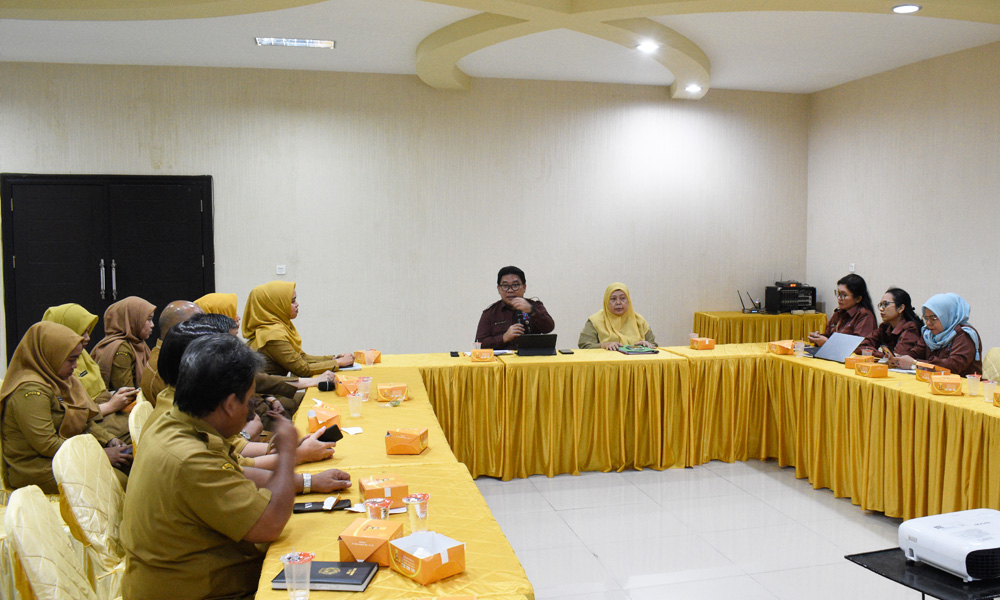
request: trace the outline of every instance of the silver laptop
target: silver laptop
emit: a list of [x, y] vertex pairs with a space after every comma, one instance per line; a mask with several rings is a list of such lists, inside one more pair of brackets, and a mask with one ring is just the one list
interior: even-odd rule
[[845, 359], [854, 353], [857, 348], [863, 341], [865, 337], [838, 333], [833, 333], [828, 339], [826, 343], [815, 352], [814, 357], [837, 362], [844, 363]]

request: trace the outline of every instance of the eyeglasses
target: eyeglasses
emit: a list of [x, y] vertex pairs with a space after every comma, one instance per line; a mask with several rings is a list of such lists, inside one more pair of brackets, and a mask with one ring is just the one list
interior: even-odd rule
[[835, 289], [834, 292], [836, 298], [841, 299], [846, 299], [850, 297], [850, 295], [839, 291], [839, 289]]
[[937, 316], [933, 315], [925, 315], [924, 318], [925, 322], [929, 323], [934, 322], [939, 322], [939, 318]]
[[521, 283], [516, 283], [514, 284], [500, 284], [498, 287], [504, 291], [510, 291], [515, 292], [521, 289], [522, 285]]
[[879, 309], [883, 309], [888, 308], [886, 307], [896, 304], [893, 302], [888, 302], [882, 301], [884, 302], [880, 302], [877, 306]]

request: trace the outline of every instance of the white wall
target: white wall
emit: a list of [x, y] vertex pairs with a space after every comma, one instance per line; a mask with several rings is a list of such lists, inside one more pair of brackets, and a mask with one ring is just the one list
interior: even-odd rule
[[561, 347], [574, 347], [587, 315], [599, 309], [604, 286], [618, 279], [630, 284], [636, 309], [648, 319], [662, 344], [685, 343], [694, 311], [737, 309], [736, 288], [756, 291], [779, 276], [805, 278], [808, 102], [806, 96], [715, 90], [699, 102], [673, 101], [658, 87], [478, 79], [471, 92], [432, 91], [415, 77], [262, 70], [93, 66], [4, 63], [0, 67], [0, 169], [8, 173], [210, 174], [214, 177], [217, 290], [238, 293], [241, 307], [252, 286], [275, 278], [275, 264], [288, 265], [287, 279], [297, 281], [303, 310], [298, 322], [308, 352], [338, 352], [373, 346], [391, 353], [465, 349], [471, 344], [481, 310], [496, 299], [495, 272], [511, 263], [526, 270], [529, 295], [541, 298], [555, 318]]
[[827, 90], [811, 96], [808, 160], [808, 276], [829, 308], [836, 306], [831, 292], [852, 261], [871, 287], [874, 303], [891, 284], [907, 289], [917, 307], [935, 293], [952, 291], [961, 295], [972, 305], [971, 322], [980, 332], [986, 348], [1000, 345], [1000, 310], [996, 246], [1000, 184], [1000, 44], [993, 44], [921, 62]]

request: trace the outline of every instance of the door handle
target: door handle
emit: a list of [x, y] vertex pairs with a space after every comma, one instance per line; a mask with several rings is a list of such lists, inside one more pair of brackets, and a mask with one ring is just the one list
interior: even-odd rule
[[102, 300], [105, 299], [105, 268], [104, 259], [101, 259], [99, 264], [100, 272], [100, 295]]
[[116, 271], [116, 262], [113, 258], [112, 261], [111, 267], [112, 273], [112, 299], [117, 301], [117, 294]]

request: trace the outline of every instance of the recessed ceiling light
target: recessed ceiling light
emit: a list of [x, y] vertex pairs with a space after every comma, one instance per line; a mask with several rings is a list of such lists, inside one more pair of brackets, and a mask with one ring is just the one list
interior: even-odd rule
[[689, 93], [698, 93], [702, 91], [702, 87], [700, 85], [696, 84], [688, 84], [690, 85], [686, 86], [685, 91]]
[[258, 46], [275, 46], [298, 47], [335, 49], [335, 41], [306, 39], [288, 38], [256, 37], [256, 42]]
[[654, 52], [660, 48], [660, 45], [655, 42], [648, 40], [646, 40], [637, 45], [636, 48], [640, 51], [645, 53], [650, 54]]
[[919, 11], [922, 7], [918, 5], [912, 4], [904, 4], [893, 7], [892, 11], [897, 14], [910, 14]]

